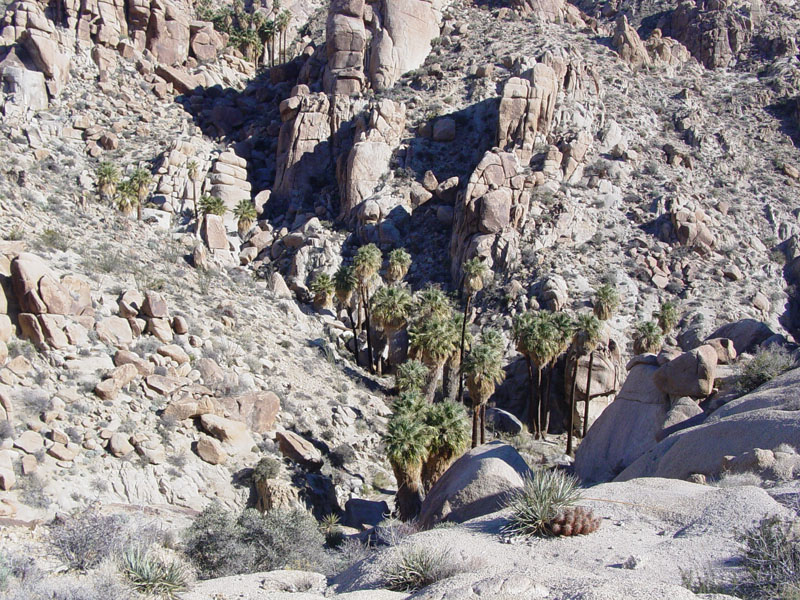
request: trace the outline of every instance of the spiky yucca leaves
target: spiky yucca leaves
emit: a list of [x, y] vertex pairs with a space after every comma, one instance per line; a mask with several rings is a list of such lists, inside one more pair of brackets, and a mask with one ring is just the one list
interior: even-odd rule
[[116, 194], [117, 185], [120, 179], [119, 169], [113, 163], [105, 161], [99, 164], [96, 173], [98, 189], [103, 200], [110, 202]]
[[355, 274], [359, 283], [360, 300], [364, 309], [366, 322], [366, 328], [368, 352], [368, 366], [371, 373], [374, 373], [372, 336], [371, 331], [371, 323], [369, 289], [372, 278], [379, 272], [382, 262], [382, 255], [380, 250], [375, 244], [371, 243], [359, 248], [356, 253], [353, 264]]
[[495, 346], [482, 342], [475, 345], [465, 360], [464, 369], [467, 379], [467, 386], [472, 402], [473, 411], [472, 448], [476, 447], [479, 442], [479, 430], [481, 443], [485, 440], [484, 406], [494, 392], [497, 385], [503, 381], [505, 376], [502, 366], [502, 356]]
[[334, 513], [330, 513], [323, 516], [319, 523], [319, 527], [325, 538], [326, 545], [330, 548], [336, 548], [340, 546], [344, 539], [344, 530], [342, 529], [339, 517]]
[[673, 301], [666, 301], [661, 304], [660, 309], [654, 315], [661, 330], [662, 334], [667, 335], [672, 331], [679, 321], [679, 316], [677, 306]]
[[142, 168], [137, 168], [132, 174], [130, 178], [131, 184], [136, 190], [137, 200], [137, 219], [142, 221], [142, 209], [149, 193], [149, 187], [152, 182], [152, 175], [149, 170]]
[[129, 178], [118, 185], [116, 195], [116, 205], [118, 210], [128, 217], [132, 213], [137, 202], [137, 194], [136, 187]]
[[429, 285], [415, 294], [415, 308], [416, 318], [421, 320], [427, 317], [449, 317], [453, 310], [452, 304], [448, 296], [438, 287], [434, 285]]
[[399, 248], [391, 251], [388, 256], [388, 265], [386, 274], [386, 278], [389, 283], [396, 283], [402, 280], [407, 274], [412, 261], [411, 256], [404, 248]]
[[201, 212], [204, 216], [210, 214], [220, 216], [224, 216], [227, 211], [227, 209], [222, 199], [211, 196], [207, 194], [201, 197], [198, 203]]
[[433, 486], [455, 460], [459, 458], [468, 445], [470, 437], [468, 417], [464, 408], [460, 403], [446, 401], [431, 405], [427, 405], [424, 415], [425, 423], [430, 427], [431, 433], [428, 445], [428, 455], [422, 466], [422, 483], [425, 490], [430, 490]]
[[662, 331], [658, 324], [654, 321], [648, 321], [637, 324], [636, 329], [636, 334], [634, 340], [634, 354], [654, 353], [658, 353], [662, 347], [663, 337]]
[[182, 565], [174, 561], [165, 561], [154, 554], [140, 547], [134, 547], [125, 551], [121, 558], [121, 570], [132, 587], [138, 592], [145, 595], [171, 599], [188, 587], [188, 573]]
[[257, 216], [256, 208], [251, 200], [242, 198], [232, 212], [237, 219], [237, 228], [240, 238], [243, 238], [251, 228]]
[[413, 519], [419, 514], [422, 499], [421, 486], [421, 471], [423, 462], [427, 456], [427, 447], [430, 437], [430, 428], [414, 413], [402, 412], [394, 414], [388, 424], [387, 431], [383, 438], [387, 457], [392, 467], [397, 483], [396, 506], [400, 519], [406, 521]]
[[502, 528], [503, 533], [512, 536], [553, 535], [551, 524], [580, 499], [581, 495], [576, 478], [561, 471], [540, 470], [531, 477], [525, 479], [523, 488], [512, 495], [505, 505], [512, 510], [508, 521]]
[[398, 392], [408, 392], [421, 393], [425, 386], [429, 373], [429, 369], [419, 360], [412, 359], [405, 362], [398, 367], [395, 376], [395, 381]]
[[586, 386], [587, 390], [587, 398], [584, 409], [583, 437], [585, 437], [588, 426], [588, 417], [594, 354], [594, 348], [600, 340], [602, 333], [602, 323], [593, 313], [584, 313], [577, 316], [575, 323], [575, 328], [572, 341], [574, 356], [574, 362], [570, 395], [570, 411], [566, 454], [571, 454], [572, 450], [575, 411], [577, 379], [578, 368], [581, 357], [588, 353], [590, 355]]
[[618, 308], [620, 301], [619, 293], [611, 284], [605, 284], [597, 290], [593, 304], [593, 309], [596, 316], [603, 321], [610, 319], [614, 311]]
[[444, 365], [450, 356], [458, 350], [460, 332], [456, 323], [451, 316], [446, 316], [430, 316], [414, 322], [408, 329], [410, 351], [413, 357], [420, 357], [424, 363], [428, 365], [432, 371], [432, 375], [429, 380], [425, 395], [427, 401], [432, 403], [441, 377]]
[[332, 301], [335, 290], [335, 285], [333, 280], [328, 274], [323, 272], [317, 275], [310, 285], [310, 289], [314, 296], [314, 304], [317, 309], [326, 309], [332, 307]]

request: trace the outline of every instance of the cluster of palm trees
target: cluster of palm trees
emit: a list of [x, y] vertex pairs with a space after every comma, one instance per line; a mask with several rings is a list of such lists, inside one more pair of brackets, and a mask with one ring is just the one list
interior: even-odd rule
[[216, 30], [229, 35], [229, 44], [239, 49], [249, 61], [254, 62], [257, 67], [266, 47], [267, 56], [262, 64], [272, 67], [278, 62], [285, 62], [287, 58], [288, 28], [292, 13], [285, 9], [282, 10], [280, 0], [274, 0], [271, 8], [268, 12], [259, 10], [247, 11], [242, 0], [235, 0], [232, 7], [213, 8], [210, 2], [198, 3], [197, 10], [198, 18], [212, 22]]
[[[243, 239], [251, 229], [257, 217], [257, 212], [255, 206], [251, 200], [243, 198], [238, 203], [231, 211], [237, 219], [237, 229], [239, 236]], [[209, 214], [220, 216], [224, 216], [228, 211], [227, 207], [222, 199], [205, 193], [198, 201], [196, 207], [199, 214], [195, 214], [199, 221], [200, 216], [204, 217]]]
[[99, 164], [96, 172], [97, 186], [102, 200], [117, 207], [124, 215], [129, 216], [136, 208], [138, 221], [142, 219], [142, 208], [149, 195], [152, 176], [149, 170], [140, 167], [135, 169], [127, 178], [122, 179], [120, 171], [114, 163], [104, 161]]

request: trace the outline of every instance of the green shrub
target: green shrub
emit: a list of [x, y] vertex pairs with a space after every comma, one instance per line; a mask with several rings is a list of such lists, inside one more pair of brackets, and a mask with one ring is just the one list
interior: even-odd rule
[[172, 599], [179, 592], [186, 589], [188, 577], [186, 570], [178, 561], [166, 561], [160, 558], [153, 553], [140, 547], [134, 547], [127, 550], [122, 554], [121, 569], [131, 586], [140, 593], [151, 596], [155, 595]]
[[186, 554], [198, 570], [200, 578], [212, 578], [238, 574], [289, 568], [320, 571], [325, 567], [324, 538], [312, 516], [304, 510], [275, 510], [262, 514], [252, 509], [245, 510], [238, 518], [232, 513], [219, 505], [213, 504], [206, 508], [195, 520], [186, 533]]
[[575, 504], [581, 497], [576, 478], [557, 470], [540, 470], [531, 478], [526, 478], [523, 489], [512, 496], [507, 502], [507, 507], [511, 509], [509, 520], [502, 528], [504, 534], [516, 536], [543, 535], [548, 533], [548, 525], [565, 509]]
[[795, 360], [786, 349], [776, 346], [761, 349], [741, 367], [738, 383], [738, 387], [745, 393], [752, 391], [774, 378], [791, 369], [796, 365]]
[[253, 478], [256, 481], [261, 481], [269, 479], [274, 479], [280, 473], [280, 463], [277, 459], [270, 457], [262, 457], [259, 461], [254, 469]]

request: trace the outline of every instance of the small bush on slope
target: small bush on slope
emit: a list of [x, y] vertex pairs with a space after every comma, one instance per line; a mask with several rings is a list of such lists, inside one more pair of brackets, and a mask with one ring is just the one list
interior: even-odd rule
[[800, 540], [791, 531], [789, 526], [776, 517], [764, 518], [757, 526], [746, 531], [744, 537], [745, 551], [742, 563], [746, 573], [737, 587], [737, 592], [743, 593], [745, 598], [761, 600], [800, 600]]
[[754, 390], [760, 386], [796, 366], [795, 360], [788, 351], [780, 347], [769, 347], [760, 350], [742, 366], [738, 384], [739, 388], [746, 393]]
[[412, 592], [460, 573], [474, 570], [479, 566], [463, 562], [458, 556], [450, 552], [419, 545], [404, 545], [391, 550], [395, 554], [384, 568], [383, 575], [383, 582], [386, 588], [397, 591]]

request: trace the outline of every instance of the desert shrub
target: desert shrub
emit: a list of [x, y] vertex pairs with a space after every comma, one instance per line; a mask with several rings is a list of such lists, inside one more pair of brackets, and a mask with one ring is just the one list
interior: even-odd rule
[[40, 571], [38, 577], [28, 577], [13, 581], [10, 585], [7, 593], [3, 596], [4, 600], [135, 600], [129, 588], [121, 583], [110, 569], [100, 569], [89, 576], [76, 579], [68, 576], [46, 577]]
[[333, 555], [334, 562], [333, 569], [334, 574], [338, 574], [346, 570], [357, 563], [365, 559], [371, 555], [373, 551], [369, 544], [362, 541], [356, 538], [345, 538], [342, 542], [336, 549]]
[[14, 437], [15, 433], [14, 428], [9, 421], [0, 421], [0, 440], [2, 440]]
[[263, 514], [251, 509], [245, 510], [238, 518], [231, 512], [215, 504], [205, 509], [195, 520], [186, 533], [186, 553], [197, 569], [201, 578], [210, 578], [290, 567], [308, 570], [319, 570], [325, 563], [324, 538], [312, 516], [304, 510], [274, 510]]
[[737, 585], [737, 592], [743, 592], [745, 597], [760, 600], [791, 600], [800, 598], [800, 541], [791, 533], [789, 524], [785, 523], [776, 517], [769, 517], [761, 520], [759, 524], [744, 533], [745, 552], [741, 562], [746, 574]]
[[256, 481], [261, 481], [269, 479], [274, 479], [280, 472], [280, 463], [277, 459], [270, 457], [262, 457], [259, 461], [254, 469], [253, 478]]
[[438, 581], [444, 580], [468, 569], [464, 564], [453, 559], [452, 554], [446, 551], [418, 545], [407, 545], [396, 548], [395, 553], [383, 569], [383, 582], [386, 588], [397, 591], [410, 592], [419, 590]]
[[581, 496], [575, 477], [556, 470], [543, 470], [538, 472], [531, 478], [526, 478], [523, 489], [511, 496], [506, 505], [512, 510], [508, 521], [503, 527], [503, 532], [508, 535], [550, 535], [550, 523], [568, 508], [575, 504]]
[[72, 569], [84, 571], [100, 564], [103, 559], [117, 555], [130, 541], [126, 526], [126, 520], [119, 515], [103, 515], [93, 509], [87, 509], [52, 524], [50, 530], [50, 542], [58, 552], [62, 560]]
[[334, 467], [341, 468], [355, 460], [356, 456], [355, 451], [350, 444], [340, 444], [331, 451], [330, 456], [331, 463]]
[[341, 526], [339, 517], [336, 514], [332, 513], [327, 515], [326, 515], [320, 520], [319, 527], [325, 538], [326, 545], [331, 548], [336, 548], [344, 541], [344, 532]]
[[729, 473], [725, 472], [714, 484], [718, 487], [728, 488], [732, 487], [753, 486], [760, 487], [763, 482], [761, 477], [756, 473], [751, 472], [739, 473]]
[[0, 556], [0, 591], [5, 590], [8, 586], [9, 578], [11, 574], [11, 570], [4, 556]]
[[187, 570], [177, 561], [163, 559], [152, 552], [138, 546], [130, 548], [123, 553], [121, 561], [121, 570], [132, 587], [140, 593], [151, 596], [155, 595], [172, 599], [179, 592], [186, 589], [188, 578]]
[[44, 481], [36, 474], [33, 474], [23, 477], [18, 480], [17, 487], [20, 492], [19, 497], [22, 502], [30, 507], [46, 509], [50, 506], [51, 502], [44, 489]]
[[746, 393], [754, 390], [760, 386], [794, 367], [797, 362], [787, 350], [778, 346], [772, 346], [761, 349], [741, 367], [738, 385], [741, 390]]

